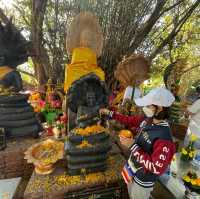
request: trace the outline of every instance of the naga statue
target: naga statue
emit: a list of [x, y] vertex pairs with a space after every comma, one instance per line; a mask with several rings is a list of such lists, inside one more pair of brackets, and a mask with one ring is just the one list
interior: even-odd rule
[[32, 136], [37, 137], [41, 127], [35, 116], [33, 109], [27, 101], [29, 96], [18, 93], [23, 89], [22, 83], [22, 79], [19, 72], [16, 69], [18, 65], [22, 64], [28, 60], [28, 49], [30, 45], [30, 41], [29, 43], [14, 26], [10, 20], [5, 24], [0, 23], [0, 128], [4, 128], [6, 133], [6, 137], [11, 137]]
[[74, 126], [70, 128], [66, 147], [67, 153], [67, 161], [68, 173], [71, 175], [76, 175], [93, 172], [104, 171], [107, 167], [108, 152], [111, 147], [109, 136], [106, 130], [101, 124], [101, 119], [99, 115], [99, 109], [108, 106], [108, 94], [104, 80], [104, 73], [101, 68], [97, 66], [97, 57], [101, 55], [103, 39], [101, 30], [97, 18], [92, 14], [88, 12], [83, 12], [74, 18], [70, 27], [67, 39], [67, 49], [69, 54], [72, 54], [71, 64], [66, 66], [65, 86], [65, 90], [67, 94], [67, 104], [69, 112], [68, 113], [68, 120], [71, 124], [71, 115], [72, 111], [76, 115]]
[[119, 109], [118, 111], [128, 115], [137, 113], [138, 115], [138, 112], [134, 103], [134, 98], [141, 97], [139, 87], [143, 82], [149, 78], [150, 64], [148, 60], [141, 54], [134, 54], [130, 56], [121, 61], [117, 66], [115, 73], [115, 77], [125, 89], [122, 93], [121, 95], [121, 99], [118, 99], [118, 108], [114, 103], [115, 108]]

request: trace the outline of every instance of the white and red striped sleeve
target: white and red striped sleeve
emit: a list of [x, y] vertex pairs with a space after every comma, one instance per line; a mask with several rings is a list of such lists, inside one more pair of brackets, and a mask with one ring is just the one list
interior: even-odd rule
[[171, 161], [175, 152], [175, 144], [172, 142], [171, 141], [158, 139], [159, 140], [156, 140], [153, 146], [153, 150], [152, 154], [149, 154], [136, 144], [132, 146], [131, 155], [134, 160], [135, 161], [141, 165], [145, 170], [155, 174], [157, 175], [161, 175], [164, 173]]

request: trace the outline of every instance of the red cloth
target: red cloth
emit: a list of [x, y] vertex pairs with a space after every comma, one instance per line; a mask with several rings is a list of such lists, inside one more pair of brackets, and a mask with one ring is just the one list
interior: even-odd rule
[[176, 148], [174, 143], [170, 141], [166, 140], [159, 139], [155, 141], [153, 145], [153, 152], [150, 154], [146, 153], [141, 147], [134, 147], [134, 149], [131, 154], [134, 159], [147, 171], [148, 171], [157, 175], [162, 175], [166, 170], [172, 159], [174, 154], [175, 154]]
[[141, 123], [144, 119], [144, 116], [127, 116], [114, 112], [113, 111], [112, 119], [114, 119], [122, 123], [127, 126], [127, 127], [131, 129], [132, 127], [137, 128], [139, 127]]

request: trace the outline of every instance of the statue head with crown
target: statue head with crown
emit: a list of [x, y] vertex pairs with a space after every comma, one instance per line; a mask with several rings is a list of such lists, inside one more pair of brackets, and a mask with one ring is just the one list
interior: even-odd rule
[[86, 75], [75, 82], [73, 83], [68, 92], [69, 100], [68, 104], [70, 109], [74, 112], [77, 113], [77, 124], [79, 128], [85, 128], [89, 126], [97, 124], [100, 120], [99, 113], [99, 109], [103, 107], [107, 106], [108, 102], [107, 94], [107, 90], [104, 82], [99, 79], [94, 73], [89, 73], [91, 74]]

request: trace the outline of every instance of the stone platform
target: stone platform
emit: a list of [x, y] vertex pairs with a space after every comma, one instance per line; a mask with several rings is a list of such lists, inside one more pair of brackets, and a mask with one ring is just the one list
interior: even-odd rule
[[121, 175], [121, 170], [124, 164], [125, 160], [121, 154], [119, 148], [114, 144], [108, 160], [108, 169], [104, 172], [100, 172], [91, 174], [74, 176], [68, 176], [66, 168], [67, 168], [66, 161], [62, 161], [57, 164], [55, 170], [52, 174], [48, 175], [37, 175], [34, 171], [31, 178], [26, 188], [24, 195], [24, 199], [38, 199], [45, 198], [52, 199], [54, 198], [61, 199], [65, 198], [71, 194], [75, 196], [77, 192], [77, 194], [83, 191], [94, 189], [99, 190], [98, 186], [99, 187], [122, 187], [117, 190], [121, 190], [119, 194], [121, 194], [120, 197], [126, 199], [127, 197], [127, 193], [126, 186], [123, 182]]

